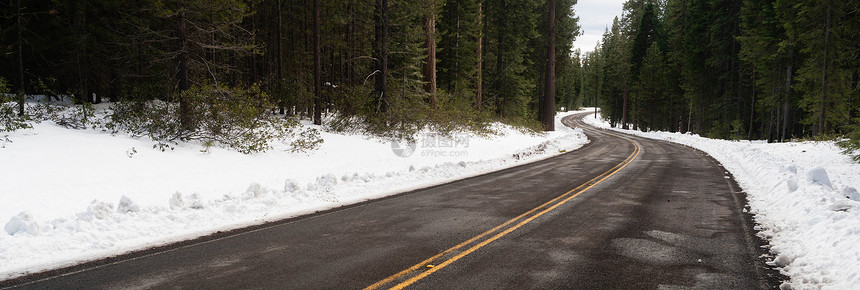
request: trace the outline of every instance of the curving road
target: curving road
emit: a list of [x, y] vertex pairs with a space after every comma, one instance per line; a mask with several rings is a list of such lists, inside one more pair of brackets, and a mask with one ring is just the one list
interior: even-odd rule
[[734, 181], [719, 164], [703, 153], [679, 145], [600, 130], [582, 124], [581, 115], [564, 118], [564, 124], [583, 128], [592, 142], [578, 150], [540, 161], [451, 183], [321, 213], [215, 235], [175, 245], [2, 282], [0, 288], [70, 289], [157, 288], [278, 288], [282, 289], [357, 288], [495, 289], [500, 288], [614, 288], [619, 289], [694, 288], [764, 289], [776, 287], [782, 278], [761, 259], [760, 241], [754, 236], [750, 216], [742, 212], [746, 201]]

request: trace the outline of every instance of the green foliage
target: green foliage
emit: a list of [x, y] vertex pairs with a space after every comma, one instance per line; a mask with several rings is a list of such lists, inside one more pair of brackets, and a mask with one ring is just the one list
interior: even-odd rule
[[290, 143], [291, 147], [291, 152], [303, 152], [310, 151], [318, 149], [324, 142], [320, 135], [319, 130], [311, 128], [306, 130], [301, 131]]
[[535, 67], [531, 56], [535, 47], [528, 45], [540, 35], [537, 29], [537, 14], [533, 12], [540, 6], [537, 0], [495, 0], [485, 2], [487, 30], [485, 34], [485, 63], [486, 103], [494, 108], [497, 114], [504, 119], [528, 118], [530, 113], [527, 106], [535, 94], [539, 66]]
[[600, 68], [600, 53], [599, 49], [594, 51], [588, 52], [584, 55], [582, 66], [582, 85], [580, 93], [584, 104], [593, 107], [597, 107], [599, 102], [602, 76]]
[[737, 119], [732, 121], [730, 125], [731, 139], [738, 140], [742, 138], [743, 138], [745, 130], [745, 126], [742, 120]]
[[180, 126], [179, 109], [177, 104], [160, 101], [136, 102], [121, 102], [113, 104], [107, 127], [115, 133], [126, 132], [139, 137], [149, 137], [163, 145], [182, 140], [199, 140], [203, 142], [215, 142], [247, 154], [271, 149], [273, 140], [288, 140], [295, 137], [293, 151], [311, 150], [317, 147], [319, 135], [311, 133], [299, 133], [297, 137], [294, 130], [298, 123], [292, 119], [283, 119], [271, 114], [272, 100], [257, 85], [247, 89], [216, 86], [193, 87], [182, 94], [190, 109], [191, 131], [183, 130]]
[[111, 110], [107, 117], [107, 121], [106, 128], [113, 133], [125, 132], [130, 134], [135, 137], [148, 137], [160, 143], [172, 142], [179, 139], [181, 134], [178, 117], [178, 104], [173, 104], [158, 100], [151, 101], [138, 101], [118, 102], [111, 104]]
[[[181, 140], [197, 140], [253, 152], [272, 147], [261, 140], [282, 135], [270, 119], [270, 112], [282, 112], [300, 119], [313, 107], [312, 9], [302, 1], [186, 0], [115, 1], [28, 0], [23, 10], [23, 53], [18, 54], [14, 5], [0, 6], [0, 13], [10, 17], [0, 19], [0, 54], [0, 77], [17, 80], [10, 91], [74, 98], [75, 107], [46, 103], [29, 106], [34, 120], [50, 120], [70, 128], [102, 127], [111, 132], [127, 131], [136, 136], [148, 136], [164, 145]], [[528, 124], [536, 115], [545, 58], [547, 8], [542, 0], [389, 1], [388, 25], [387, 110], [375, 110], [367, 79], [375, 72], [379, 59], [371, 53], [380, 40], [375, 36], [374, 3], [361, 0], [321, 1], [322, 58], [323, 111], [334, 115], [332, 127], [355, 128], [386, 136], [407, 135], [423, 127], [438, 130], [484, 130], [490, 120]], [[571, 46], [580, 29], [572, 8], [576, 0], [557, 0], [556, 6], [557, 104], [569, 108], [579, 105], [581, 75], [578, 55], [571, 56]], [[437, 105], [429, 106], [424, 67], [428, 51], [423, 27], [426, 19], [437, 19], [438, 79]], [[93, 95], [116, 102], [104, 123], [90, 104]], [[14, 116], [13, 96], [3, 95], [3, 110]], [[476, 109], [477, 88], [482, 87], [483, 110]], [[22, 56], [25, 75], [19, 78], [17, 57]], [[5, 120], [3, 124], [24, 124]]]
[[18, 106], [16, 102], [19, 97], [9, 93], [9, 89], [5, 79], [0, 78], [0, 132], [10, 132], [22, 129], [31, 128], [31, 124], [27, 123], [27, 118], [17, 115]]
[[465, 0], [461, 1], [447, 1], [443, 7], [437, 27], [439, 31], [440, 37], [437, 56], [439, 60], [438, 67], [439, 71], [438, 82], [440, 87], [456, 98], [464, 100], [470, 100], [474, 97], [477, 84], [477, 68], [479, 60], [477, 54], [478, 41], [482, 33], [482, 16], [478, 13], [479, 1], [473, 0]]
[[716, 119], [710, 127], [710, 130], [707, 132], [706, 137], [716, 139], [723, 139], [727, 137], [729, 130], [730, 132], [729, 124], [723, 123]]
[[856, 76], [857, 68], [856, 38], [851, 37], [858, 32], [850, 26], [850, 22], [860, 21], [857, 15], [857, 6], [843, 1], [801, 1], [796, 5], [799, 17], [793, 20], [798, 28], [797, 38], [802, 44], [800, 52], [807, 56], [798, 71], [796, 88], [802, 92], [801, 107], [810, 113], [803, 122], [813, 127], [813, 131], [818, 134], [836, 132], [842, 126], [847, 125], [851, 117], [850, 98], [852, 89], [856, 90], [857, 84]]
[[[849, 127], [854, 131], [847, 135], [847, 138], [841, 141], [837, 142], [837, 145], [843, 149], [842, 153], [851, 156], [854, 161], [860, 163], [860, 125], [853, 125]], [[856, 120], [855, 122], [860, 123], [860, 120]]]
[[675, 131], [688, 129], [712, 137], [738, 139], [764, 138], [770, 141], [784, 141], [796, 136], [836, 136], [852, 132], [850, 124], [860, 113], [860, 84], [857, 80], [860, 64], [856, 48], [859, 40], [860, 18], [855, 3], [849, 1], [727, 0], [628, 0], [624, 5], [624, 17], [614, 22], [595, 51], [586, 55], [583, 64], [583, 91], [586, 100], [599, 96], [599, 105], [613, 125], [626, 118], [637, 127]]
[[579, 50], [578, 49], [572, 57], [560, 59], [556, 66], [557, 74], [556, 94], [557, 96], [556, 104], [558, 108], [563, 107], [567, 110], [573, 110], [582, 106], [582, 94], [583, 70], [580, 58]]
[[463, 131], [470, 131], [478, 133], [482, 133], [487, 132], [487, 128], [489, 117], [487, 112], [481, 112], [477, 110], [470, 99], [461, 98], [448, 94], [442, 93], [437, 96], [438, 100], [437, 109], [434, 110], [432, 115], [428, 116], [428, 127], [437, 132], [445, 133]]
[[81, 130], [89, 128], [95, 129], [103, 127], [102, 120], [96, 117], [94, 107], [89, 103], [83, 103], [79, 105], [70, 106], [61, 104], [54, 104], [49, 101], [44, 101], [36, 104], [28, 109], [28, 115], [38, 122], [45, 121], [51, 121], [60, 126], [67, 128]]
[[630, 79], [630, 57], [629, 40], [622, 32], [622, 28], [623, 24], [616, 18], [613, 22], [611, 29], [607, 29], [603, 36], [602, 45], [598, 54], [599, 58], [597, 61], [598, 73], [601, 80], [597, 89], [601, 98], [598, 102], [605, 118], [608, 118], [613, 125], [621, 122], [624, 118], [624, 100], [625, 90], [629, 93]]

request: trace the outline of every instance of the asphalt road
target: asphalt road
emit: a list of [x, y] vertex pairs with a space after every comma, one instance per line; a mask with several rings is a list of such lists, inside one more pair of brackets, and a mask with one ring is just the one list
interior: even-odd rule
[[595, 129], [581, 124], [578, 116], [565, 119], [565, 124], [584, 128], [591, 142], [578, 150], [522, 166], [326, 212], [205, 237], [196, 240], [0, 283], [0, 288], [63, 289], [167, 288], [204, 289], [218, 288], [339, 289], [407, 287], [433, 289], [563, 288], [668, 289], [698, 288], [745, 289], [775, 288], [781, 277], [758, 257], [763, 253], [753, 231], [750, 216], [742, 212], [746, 201], [734, 181], [715, 160], [698, 151], [678, 145]]

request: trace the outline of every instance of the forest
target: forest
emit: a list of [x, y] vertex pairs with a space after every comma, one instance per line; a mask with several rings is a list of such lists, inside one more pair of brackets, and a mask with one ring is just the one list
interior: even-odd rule
[[8, 130], [27, 125], [21, 121], [46, 114], [24, 110], [24, 96], [71, 97], [83, 110], [108, 99], [112, 103], [111, 128], [161, 140], [201, 139], [228, 142], [238, 136], [258, 141], [284, 120], [308, 119], [334, 130], [358, 130], [388, 137], [404, 137], [420, 129], [478, 128], [493, 120], [550, 131], [555, 110], [597, 105], [610, 122], [625, 128], [695, 133], [714, 138], [782, 141], [801, 140], [841, 140], [849, 148], [860, 149], [860, 21], [857, 1], [717, 0], [629, 0], [594, 50], [583, 54], [571, 45], [580, 33], [574, 0], [135, 0], [2, 0], [0, 8], [0, 97], [0, 117]]
[[319, 125], [324, 117], [332, 129], [361, 130], [381, 135], [406, 134], [422, 127], [471, 128], [496, 120], [552, 131], [550, 120], [555, 107], [577, 107], [581, 86], [580, 60], [571, 45], [580, 32], [573, 10], [576, 0], [242, 0], [2, 0], [0, 26], [0, 78], [5, 80], [7, 115], [14, 110], [7, 105], [19, 101], [18, 116], [33, 117], [23, 108], [24, 95], [41, 95], [71, 98], [83, 107], [108, 100], [115, 105], [110, 119], [125, 130], [166, 139], [224, 139], [224, 131], [238, 126], [256, 132], [258, 121], [275, 116], [312, 119]]
[[853, 135], [854, 142], [847, 141], [841, 144], [857, 149], [860, 132], [860, 92], [857, 85], [860, 77], [860, 2], [843, 0], [748, 0], [740, 1], [718, 0], [632, 0], [625, 2], [623, 14], [608, 27], [596, 49], [583, 56], [583, 94], [585, 104], [597, 104], [612, 123], [633, 129], [696, 133], [715, 138], [732, 139], [766, 139], [772, 143], [802, 139], [831, 140]]

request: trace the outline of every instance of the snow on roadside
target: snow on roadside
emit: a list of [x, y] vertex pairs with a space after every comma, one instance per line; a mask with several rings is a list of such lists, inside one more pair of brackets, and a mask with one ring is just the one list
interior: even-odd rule
[[791, 278], [781, 286], [785, 289], [860, 289], [860, 195], [857, 190], [860, 186], [860, 165], [840, 153], [840, 149], [832, 142], [798, 142], [771, 144], [761, 141], [733, 141], [709, 139], [695, 135], [661, 132], [645, 132], [611, 128], [607, 122], [588, 116], [585, 122], [597, 127], [611, 129], [645, 137], [673, 142], [693, 147], [708, 153], [730, 171], [748, 196], [748, 203], [760, 230], [759, 235], [770, 241], [771, 263]]
[[[527, 134], [506, 125], [494, 124], [492, 128], [504, 135], [488, 138], [465, 134], [455, 134], [449, 138], [426, 131], [421, 133], [411, 155], [404, 158], [395, 154], [391, 143], [361, 135], [347, 135], [321, 132], [324, 142], [319, 150], [306, 153], [289, 153], [286, 146], [263, 153], [246, 155], [215, 147], [206, 149], [198, 143], [182, 143], [164, 153], [152, 147], [153, 141], [106, 134], [95, 130], [69, 130], [48, 122], [34, 124], [34, 128], [8, 133], [8, 140], [0, 150], [0, 244], [0, 280], [192, 238], [217, 232], [320, 211], [477, 175], [546, 158], [578, 148], [588, 142], [581, 130], [567, 128], [560, 123], [560, 118], [577, 112], [558, 113], [555, 131], [547, 134]], [[319, 128], [304, 122], [304, 127]]]

